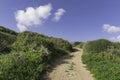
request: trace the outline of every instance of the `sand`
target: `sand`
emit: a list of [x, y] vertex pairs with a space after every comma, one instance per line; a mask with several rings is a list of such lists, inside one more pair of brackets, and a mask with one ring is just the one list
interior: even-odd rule
[[64, 56], [56, 60], [49, 72], [47, 73], [46, 78], [45, 80], [93, 80], [95, 79], [91, 76], [93, 75], [89, 73], [91, 72], [86, 69], [86, 65], [82, 63], [82, 57], [83, 51], [82, 49], [78, 49], [77, 47], [77, 51], [74, 52]]

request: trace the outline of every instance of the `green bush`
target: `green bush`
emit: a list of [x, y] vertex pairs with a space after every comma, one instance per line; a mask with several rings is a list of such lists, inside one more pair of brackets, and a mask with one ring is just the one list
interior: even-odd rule
[[55, 48], [57, 48], [65, 50], [69, 52], [73, 50], [72, 47], [72, 45], [66, 40], [64, 40], [60, 38], [51, 38], [53, 37], [49, 38], [52, 43], [53, 43]]
[[21, 51], [28, 52], [34, 52], [32, 53], [36, 52], [39, 52], [40, 49], [43, 44], [46, 48], [51, 49], [55, 48], [54, 47], [54, 44], [47, 40], [48, 37], [46, 37], [42, 35], [36, 33], [25, 31], [27, 32], [20, 33], [18, 34], [17, 39], [15, 43], [13, 45], [14, 50], [19, 51], [17, 52]]
[[3, 52], [9, 52], [6, 50], [10, 50], [8, 48], [13, 44], [16, 39], [16, 36], [15, 35], [7, 34], [9, 33], [0, 32], [0, 53]]
[[105, 39], [98, 39], [100, 40], [89, 41], [85, 43], [84, 48], [84, 52], [86, 53], [93, 52], [98, 53], [102, 51], [104, 51], [109, 47], [113, 45], [112, 42], [109, 41]]
[[[120, 74], [119, 76], [120, 72], [119, 70], [120, 66], [120, 43], [116, 43], [110, 42], [106, 40], [102, 42], [100, 42], [102, 41], [98, 42], [99, 40], [95, 41], [88, 42], [87, 44], [85, 44], [84, 48], [86, 52], [83, 53], [86, 53], [87, 51], [87, 54], [85, 54], [82, 56], [83, 62], [83, 63], [87, 64], [87, 67], [91, 72], [94, 76], [95, 78], [95, 80], [120, 80]], [[99, 46], [101, 47], [98, 47]], [[90, 48], [91, 47], [93, 48]]]
[[84, 44], [84, 42], [75, 42], [71, 45], [73, 45], [73, 47], [83, 48]]
[[67, 41], [62, 39], [49, 37], [35, 33], [26, 31], [27, 32], [21, 33], [19, 33], [17, 37], [17, 41], [15, 42], [13, 46], [16, 51], [18, 48], [18, 52], [20, 50], [27, 52], [25, 51], [29, 52], [27, 51], [34, 51], [32, 52], [37, 51], [39, 51], [39, 49], [41, 46], [42, 45], [43, 45], [50, 50], [54, 50], [54, 48], [59, 49], [57, 48], [62, 49], [67, 51], [71, 51], [72, 49], [72, 48], [71, 44]]
[[77, 41], [72, 44], [73, 46], [77, 46], [81, 44], [83, 42], [79, 42]]
[[14, 42], [16, 39], [17, 33], [15, 31], [5, 28], [1, 26], [0, 27], [0, 53], [3, 53], [10, 52], [10, 47]]
[[12, 35], [16, 35], [18, 34], [14, 31], [6, 28], [2, 26], [0, 26], [0, 32], [7, 33]]
[[[72, 47], [70, 43], [68, 41], [61, 39], [50, 37], [45, 36], [40, 34], [27, 31], [20, 33], [17, 34], [17, 38], [16, 40], [16, 36], [6, 33], [5, 34], [5, 35], [2, 34], [2, 39], [8, 41], [10, 45], [11, 53], [4, 55], [0, 55], [0, 80], [39, 80], [41, 77], [42, 72], [46, 70], [52, 63], [55, 59], [61, 56], [66, 54], [71, 51]], [[1, 47], [6, 46], [8, 46], [8, 44], [5, 45], [5, 42], [4, 45]], [[5, 36], [7, 35], [11, 35], [9, 37]], [[0, 32], [2, 33], [4, 32]], [[12, 40], [13, 38], [13, 42]]]
[[49, 65], [44, 58], [47, 56], [45, 55], [41, 55], [41, 53], [34, 53], [36, 54], [30, 53], [24, 53], [20, 52], [22, 53], [13, 53], [6, 55], [4, 55], [0, 56], [0, 80], [39, 80], [40, 73], [44, 70], [46, 70], [49, 66]]
[[84, 44], [84, 42], [75, 42], [71, 45], [74, 47], [83, 48]]

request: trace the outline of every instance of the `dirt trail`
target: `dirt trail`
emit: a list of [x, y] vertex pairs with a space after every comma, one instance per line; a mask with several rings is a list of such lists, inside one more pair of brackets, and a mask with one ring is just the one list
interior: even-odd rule
[[64, 56], [56, 61], [53, 66], [54, 66], [51, 71], [50, 70], [47, 74], [47, 79], [44, 80], [94, 80], [92, 76], [88, 70], [86, 70], [85, 66], [87, 66], [82, 63], [82, 59], [81, 58], [83, 53], [82, 49], [77, 49], [77, 51], [72, 53], [69, 55]]

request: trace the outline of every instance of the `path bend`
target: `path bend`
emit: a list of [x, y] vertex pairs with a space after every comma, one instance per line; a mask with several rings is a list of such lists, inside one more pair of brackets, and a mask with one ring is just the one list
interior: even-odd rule
[[57, 60], [56, 61], [53, 65], [52, 70], [48, 72], [46, 76], [48, 77], [44, 80], [94, 80], [92, 76], [92, 74], [90, 74], [90, 73], [85, 67], [86, 65], [82, 63], [82, 59], [83, 51], [82, 49], [78, 49], [77, 47], [77, 51], [74, 52], [69, 54], [70, 55], [66, 55]]

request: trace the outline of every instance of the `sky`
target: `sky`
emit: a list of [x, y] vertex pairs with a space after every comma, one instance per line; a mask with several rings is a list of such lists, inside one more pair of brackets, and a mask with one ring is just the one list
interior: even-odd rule
[[35, 32], [49, 36], [51, 36], [65, 39], [71, 42], [78, 41], [86, 41], [99, 39], [103, 38], [108, 39], [112, 41], [119, 41], [120, 43], [120, 0], [0, 0], [0, 25], [11, 29], [16, 31], [17, 32], [21, 32], [26, 31], [26, 30]]

